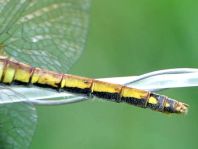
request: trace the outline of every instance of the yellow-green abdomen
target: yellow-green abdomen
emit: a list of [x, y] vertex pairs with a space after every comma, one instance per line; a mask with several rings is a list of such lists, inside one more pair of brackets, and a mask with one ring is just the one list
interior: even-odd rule
[[169, 113], [180, 113], [186, 110], [186, 105], [184, 104], [161, 95], [138, 89], [126, 87], [121, 85], [108, 83], [74, 75], [62, 74], [50, 71], [32, 67], [28, 65], [4, 58], [0, 58], [0, 77], [1, 83], [10, 84], [15, 83], [25, 85], [29, 85], [31, 84], [36, 86], [55, 89], [61, 91], [65, 91], [88, 96], [94, 96], [112, 101], [118, 102], [122, 102], [134, 105], [140, 107], [145, 108], [149, 108], [157, 111]]

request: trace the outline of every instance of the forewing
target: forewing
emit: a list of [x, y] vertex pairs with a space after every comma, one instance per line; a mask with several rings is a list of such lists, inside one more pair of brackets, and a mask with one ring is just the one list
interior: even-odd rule
[[0, 40], [0, 49], [8, 55], [20, 61], [25, 62], [34, 66], [38, 67], [47, 68], [51, 70], [55, 70], [61, 72], [66, 72], [79, 56], [81, 53], [84, 47], [86, 39], [88, 27], [88, 20], [89, 0], [23, 0], [19, 1], [11, 0], [0, 0], [1, 5], [0, 8], [0, 19], [1, 17], [0, 25], [4, 27], [1, 29]]

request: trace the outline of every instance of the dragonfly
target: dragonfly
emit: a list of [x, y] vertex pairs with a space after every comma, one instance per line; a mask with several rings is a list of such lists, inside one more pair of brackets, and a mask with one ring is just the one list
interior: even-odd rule
[[[89, 98], [96, 97], [119, 103], [125, 103], [143, 108], [147, 108], [164, 113], [186, 113], [188, 105], [184, 103], [175, 100], [171, 98], [148, 91], [126, 86], [74, 75], [66, 74], [70, 68], [80, 56], [85, 46], [89, 23], [89, 14], [90, 0], [21, 0], [17, 1], [13, 0], [0, 0], [0, 81], [1, 85], [0, 90], [1, 103], [0, 108], [0, 113], [1, 117], [6, 117], [0, 121], [0, 145], [11, 148], [27, 148], [34, 132], [36, 121], [36, 112], [33, 103], [27, 103], [28, 99], [41, 94], [46, 91], [48, 93], [55, 94], [54, 98], [58, 98], [58, 93], [67, 92], [74, 94], [78, 97]], [[22, 134], [29, 133], [28, 139]], [[24, 121], [25, 128], [20, 126]], [[25, 123], [23, 118], [26, 118]], [[37, 97], [41, 99], [42, 97]]]

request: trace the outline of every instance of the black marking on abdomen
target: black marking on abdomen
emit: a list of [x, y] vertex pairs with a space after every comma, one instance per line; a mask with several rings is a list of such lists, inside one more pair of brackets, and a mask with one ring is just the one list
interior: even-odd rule
[[97, 97], [100, 98], [106, 99], [111, 101], [120, 102], [120, 94], [119, 93], [115, 93], [103, 92], [98, 92], [94, 91], [93, 90], [92, 95]]
[[166, 99], [166, 103], [167, 103], [171, 106], [167, 107], [164, 107], [164, 112], [171, 113], [175, 113], [176, 111], [174, 107], [175, 103], [175, 101], [169, 98]]
[[91, 89], [89, 88], [83, 88], [85, 89], [74, 87], [65, 87], [60, 90], [64, 90], [72, 93], [80, 94], [83, 94], [89, 96], [90, 96], [91, 92]]
[[31, 85], [43, 88], [52, 89], [59, 91], [59, 88], [57, 87], [52, 86], [47, 84], [33, 83], [34, 84], [30, 83], [30, 85]]
[[31, 84], [28, 82], [24, 82], [16, 80], [15, 80], [10, 84], [15, 85], [20, 85], [25, 86], [29, 86]]
[[139, 99], [131, 97], [121, 97], [121, 101], [124, 102], [128, 103], [129, 104], [130, 104], [144, 108], [145, 108], [145, 107], [147, 100], [142, 98], [143, 99]]
[[156, 94], [152, 93], [151, 92], [150, 97], [154, 97], [157, 101], [157, 104], [154, 104], [147, 102], [146, 108], [150, 108], [150, 109], [159, 111], [163, 112], [164, 108], [164, 102], [166, 97], [164, 96], [163, 96]]
[[1, 60], [2, 60], [3, 64], [3, 69], [1, 78], [0, 82], [3, 82], [5, 76], [6, 70], [7, 72], [7, 67], [9, 59], [7, 57], [6, 59], [0, 59]]

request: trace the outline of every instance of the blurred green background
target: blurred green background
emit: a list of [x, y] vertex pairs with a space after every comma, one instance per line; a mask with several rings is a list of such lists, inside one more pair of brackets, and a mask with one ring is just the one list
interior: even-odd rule
[[[136, 0], [93, 0], [92, 3], [89, 35], [87, 45], [84, 52], [79, 60], [70, 71], [71, 73], [94, 78], [133, 75], [137, 75], [156, 70], [168, 68], [185, 67], [197, 67], [198, 47], [198, 2], [189, 0], [144, 0], [140, 1]], [[68, 148], [105, 149], [118, 149], [122, 148], [127, 149], [133, 148], [142, 149], [158, 149], [174, 148], [184, 149], [189, 148], [194, 149], [198, 149], [198, 100], [197, 102], [198, 95], [196, 87], [163, 91], [162, 93], [186, 102], [190, 105], [189, 113], [185, 116], [172, 115], [168, 115], [123, 104], [118, 104], [100, 100], [90, 100], [85, 102], [62, 106], [50, 107], [38, 107], [38, 112], [39, 118], [37, 128], [32, 142], [31, 149], [64, 149]]]

